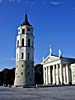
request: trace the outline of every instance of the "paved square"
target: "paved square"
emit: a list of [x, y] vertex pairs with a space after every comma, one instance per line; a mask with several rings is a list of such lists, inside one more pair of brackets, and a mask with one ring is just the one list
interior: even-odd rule
[[64, 86], [62, 87], [53, 87], [39, 88], [14, 88], [4, 87], [0, 87], [0, 100], [75, 100], [75, 86]]

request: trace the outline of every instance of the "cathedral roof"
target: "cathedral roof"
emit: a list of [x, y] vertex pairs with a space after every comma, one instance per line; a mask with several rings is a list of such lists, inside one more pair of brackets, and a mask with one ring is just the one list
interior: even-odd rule
[[20, 25], [23, 26], [24, 25], [31, 26], [29, 22], [28, 23], [28, 18], [26, 13], [25, 18], [24, 22]]

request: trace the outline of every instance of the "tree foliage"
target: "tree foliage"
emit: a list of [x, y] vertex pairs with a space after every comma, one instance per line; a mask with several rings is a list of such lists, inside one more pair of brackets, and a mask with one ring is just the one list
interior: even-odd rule
[[38, 64], [34, 66], [35, 72], [35, 84], [43, 84], [43, 65], [39, 64]]
[[5, 86], [9, 85], [13, 85], [14, 84], [15, 74], [15, 68], [11, 69], [5, 69], [1, 72], [0, 73], [0, 85], [7, 85]]

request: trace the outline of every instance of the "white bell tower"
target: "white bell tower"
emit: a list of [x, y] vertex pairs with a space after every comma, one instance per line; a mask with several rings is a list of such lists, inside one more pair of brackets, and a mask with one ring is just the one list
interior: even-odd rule
[[18, 28], [18, 34], [16, 42], [16, 64], [15, 77], [14, 86], [18, 86], [16, 87], [20, 86], [22, 87], [25, 86], [29, 86], [34, 85], [34, 42], [33, 29], [32, 25], [30, 25], [29, 21], [28, 23], [27, 13], [25, 16], [25, 20]]

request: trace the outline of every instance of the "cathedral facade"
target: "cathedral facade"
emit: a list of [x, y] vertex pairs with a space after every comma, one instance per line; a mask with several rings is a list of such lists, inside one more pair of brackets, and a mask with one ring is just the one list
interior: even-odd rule
[[54, 55], [53, 56], [52, 50], [50, 47], [50, 54], [45, 58], [43, 58], [43, 63], [42, 61], [43, 67], [43, 75], [44, 85], [56, 85], [71, 84], [75, 84], [75, 58], [71, 58], [63, 57], [60, 49], [59, 51], [59, 55], [58, 56]]

